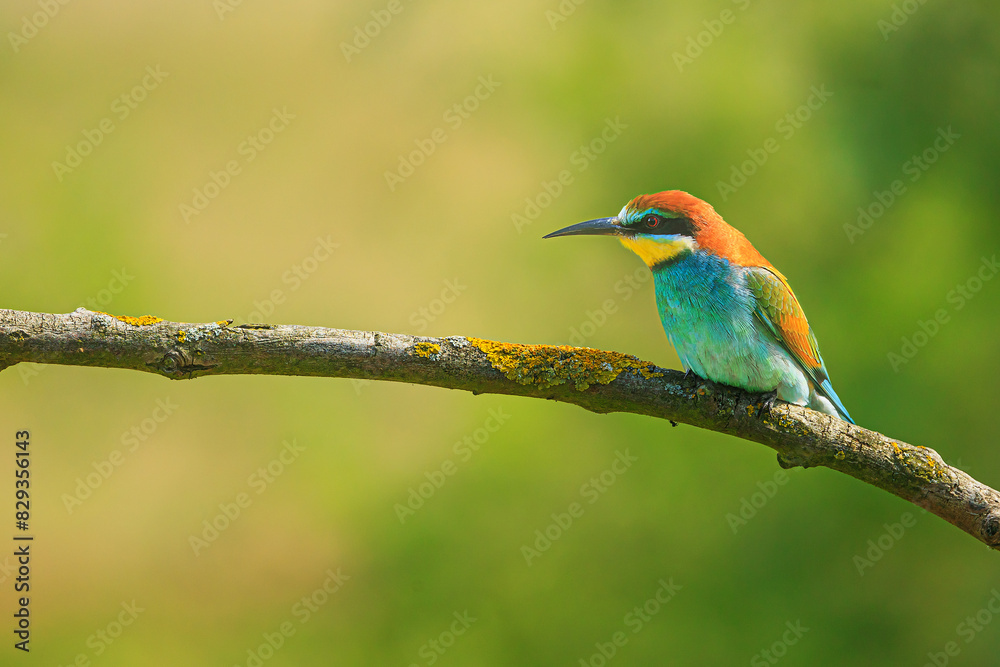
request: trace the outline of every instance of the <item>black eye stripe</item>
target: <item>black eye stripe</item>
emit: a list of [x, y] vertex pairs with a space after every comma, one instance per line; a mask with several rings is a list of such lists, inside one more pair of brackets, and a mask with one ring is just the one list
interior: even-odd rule
[[[686, 217], [676, 217], [670, 218], [655, 214], [647, 214], [628, 227], [636, 233], [651, 235], [676, 235], [695, 236], [695, 226], [691, 219]], [[656, 220], [656, 224], [652, 224], [651, 218]]]

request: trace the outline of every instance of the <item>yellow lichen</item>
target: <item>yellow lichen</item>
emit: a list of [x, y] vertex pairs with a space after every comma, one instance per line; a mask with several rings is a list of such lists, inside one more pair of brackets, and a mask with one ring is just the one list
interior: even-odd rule
[[413, 354], [423, 358], [429, 358], [439, 353], [441, 348], [439, 344], [427, 342], [421, 342], [415, 344], [413, 348]]
[[104, 314], [130, 325], [138, 327], [152, 325], [163, 321], [163, 319], [152, 315], [136, 316], [122, 316], [114, 315], [101, 311], [94, 311], [103, 314]]
[[233, 320], [232, 319], [229, 319], [225, 320], [221, 320], [214, 322], [221, 327], [226, 327], [231, 324], [232, 324]]
[[910, 474], [932, 483], [939, 483], [948, 479], [946, 471], [938, 465], [931, 455], [924, 453], [927, 449], [923, 447], [916, 447], [894, 441], [889, 441], [903, 466], [907, 469]]
[[656, 368], [652, 363], [641, 362], [647, 364], [633, 369], [631, 370], [637, 370], [644, 378], [663, 377], [664, 373], [663, 372], [652, 370]]
[[186, 338], [186, 332], [182, 330], [179, 330], [176, 335], [177, 341], [180, 343], [184, 343]]
[[841, 450], [842, 451], [837, 451], [834, 456], [835, 459], [839, 460], [843, 460], [847, 457], [845, 452]]
[[789, 432], [790, 434], [805, 438], [809, 436], [811, 432], [809, 428], [804, 427], [802, 423], [793, 418], [784, 410], [773, 410], [762, 413], [761, 421], [770, 426], [776, 426]]
[[469, 342], [487, 355], [493, 367], [503, 373], [508, 378], [524, 385], [535, 385], [546, 388], [566, 383], [572, 383], [577, 390], [584, 391], [593, 384], [608, 384], [622, 372], [627, 370], [638, 373], [647, 378], [660, 377], [663, 373], [656, 371], [654, 365], [640, 360], [634, 356], [613, 352], [567, 346], [523, 345], [491, 341], [477, 338], [468, 338]]

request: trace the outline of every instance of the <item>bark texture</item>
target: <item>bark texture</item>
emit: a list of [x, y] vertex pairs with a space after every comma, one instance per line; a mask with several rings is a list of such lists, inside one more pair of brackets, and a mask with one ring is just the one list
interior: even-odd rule
[[911, 445], [802, 407], [778, 402], [768, 408], [766, 397], [655, 366], [629, 355], [586, 348], [512, 344], [458, 336], [439, 338], [289, 325], [232, 325], [231, 320], [197, 324], [164, 321], [153, 316], [127, 317], [80, 309], [66, 315], [0, 310], [0, 370], [24, 362], [132, 369], [179, 380], [222, 374], [302, 375], [396, 381], [472, 391], [542, 398], [571, 403], [597, 413], [628, 412], [670, 420], [733, 435], [774, 448], [782, 468], [825, 466], [884, 489], [933, 513], [993, 548], [1000, 548], [1000, 493], [945, 463], [933, 449]]

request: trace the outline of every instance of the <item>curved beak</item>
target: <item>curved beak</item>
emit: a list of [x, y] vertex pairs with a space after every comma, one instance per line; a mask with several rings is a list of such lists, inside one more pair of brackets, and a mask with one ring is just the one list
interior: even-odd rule
[[542, 238], [548, 238], [573, 235], [614, 235], [620, 233], [619, 219], [616, 217], [607, 217], [579, 223], [559, 230], [551, 233]]

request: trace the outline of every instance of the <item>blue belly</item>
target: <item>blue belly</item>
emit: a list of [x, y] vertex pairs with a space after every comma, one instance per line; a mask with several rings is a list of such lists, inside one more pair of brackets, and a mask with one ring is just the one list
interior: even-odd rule
[[754, 298], [745, 285], [744, 269], [720, 257], [698, 252], [685, 254], [653, 271], [657, 306], [663, 326], [684, 367], [705, 378], [756, 392], [779, 390], [779, 397], [794, 402], [803, 401], [810, 393], [804, 374], [784, 348], [777, 343], [772, 335], [758, 324], [754, 315]]

